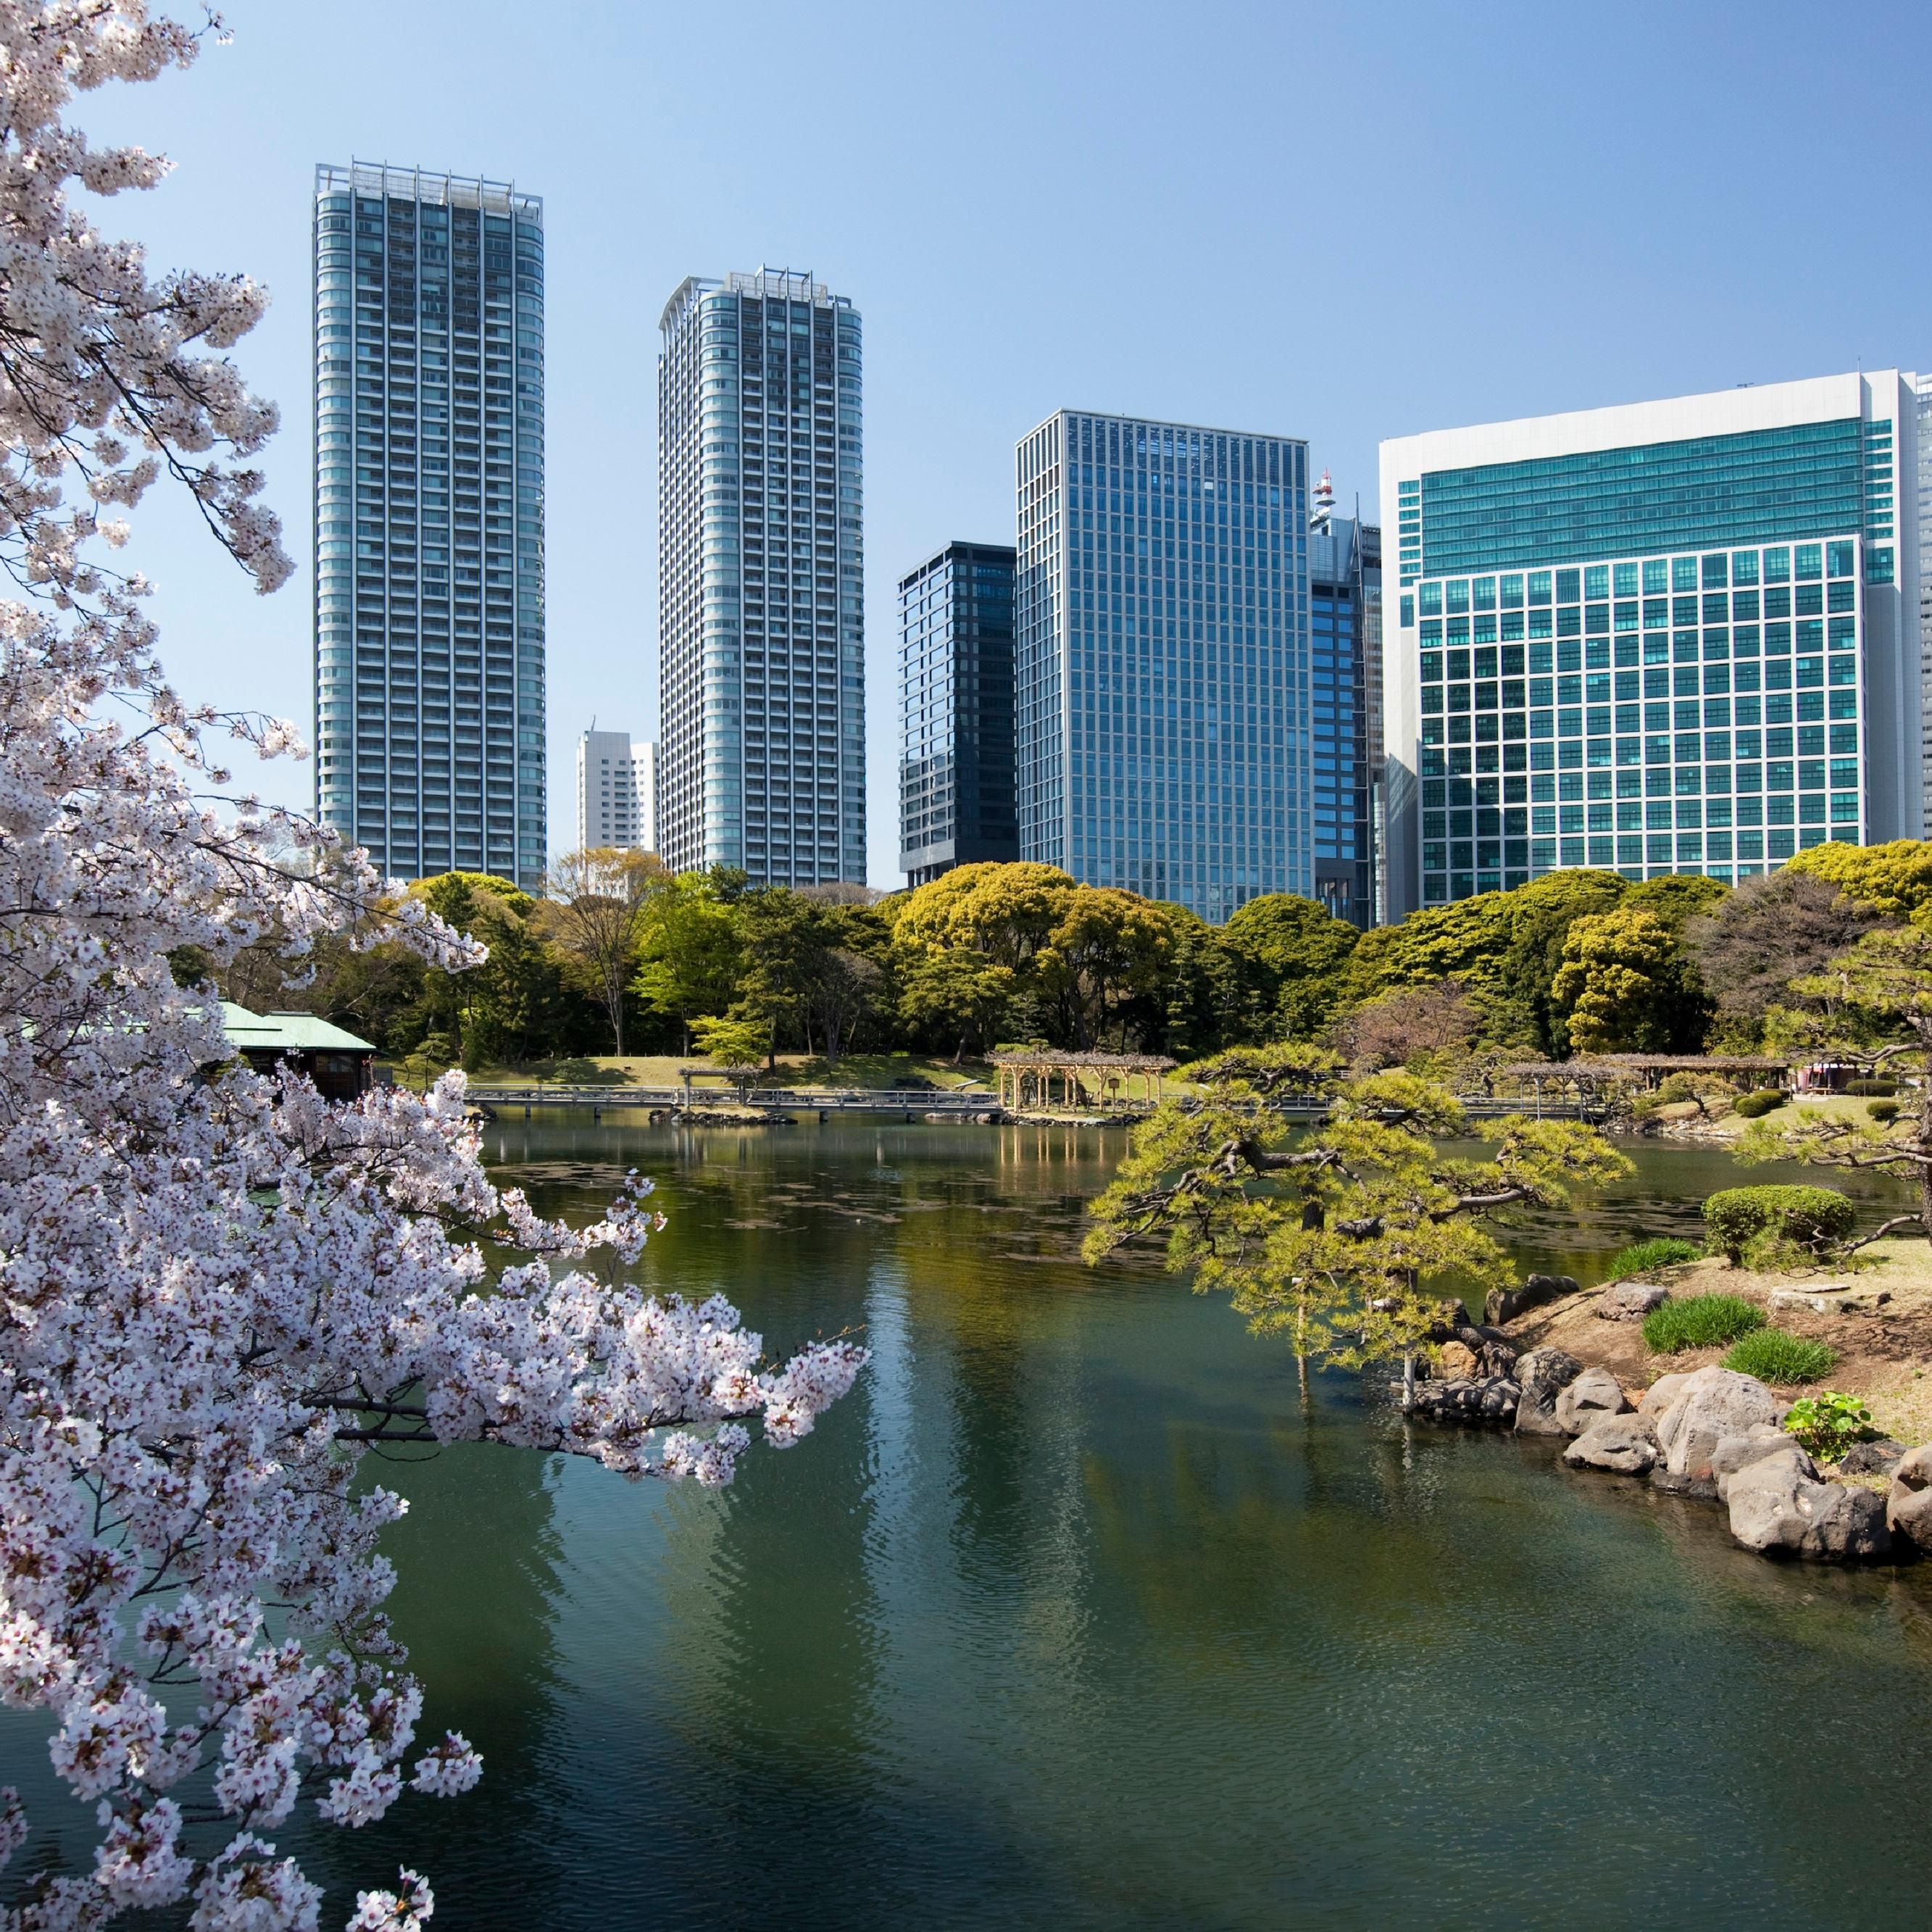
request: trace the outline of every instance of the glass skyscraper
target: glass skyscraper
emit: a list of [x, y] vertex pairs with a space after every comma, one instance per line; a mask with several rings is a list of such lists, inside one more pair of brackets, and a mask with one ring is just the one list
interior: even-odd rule
[[317, 168], [314, 213], [316, 810], [391, 874], [412, 879], [454, 868], [490, 872], [534, 889], [546, 862], [544, 566], [544, 234], [542, 201], [502, 183], [355, 164]]
[[1379, 774], [1381, 739], [1381, 562], [1379, 529], [1318, 507], [1310, 538], [1312, 645], [1312, 783], [1315, 895], [1334, 916], [1364, 926], [1375, 922], [1376, 896], [1373, 794]]
[[1303, 441], [1062, 410], [1018, 446], [1018, 538], [1016, 583], [1017, 788], [1022, 858], [1062, 867], [1078, 880], [1176, 902], [1217, 923], [1258, 894], [1312, 890], [1306, 448]]
[[1829, 377], [1413, 436], [1382, 446], [1383, 518], [1398, 529], [1399, 612], [1385, 669], [1389, 916], [1578, 866], [1615, 868], [1633, 879], [1678, 871], [1744, 880], [1826, 840], [1873, 843], [1919, 834], [1922, 800], [1917, 382], [1898, 370]]
[[913, 886], [923, 884], [958, 864], [1014, 861], [1019, 857], [1014, 788], [1014, 550], [1010, 547], [953, 542], [900, 580], [899, 745], [900, 868]]
[[860, 318], [849, 302], [802, 274], [763, 269], [717, 280], [688, 278], [663, 311], [659, 368], [660, 735], [657, 826], [662, 857], [677, 872], [720, 864], [744, 868], [754, 880], [796, 886], [866, 879]]

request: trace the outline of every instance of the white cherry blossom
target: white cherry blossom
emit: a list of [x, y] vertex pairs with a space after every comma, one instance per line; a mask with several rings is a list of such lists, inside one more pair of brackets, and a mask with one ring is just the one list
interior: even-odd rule
[[[253, 798], [229, 798], [212, 742], [226, 735], [272, 756], [298, 749], [291, 726], [183, 702], [160, 672], [142, 580], [89, 560], [127, 535], [119, 515], [164, 475], [193, 493], [213, 532], [266, 592], [290, 574], [252, 459], [277, 424], [224, 354], [262, 314], [267, 293], [244, 278], [150, 274], [140, 249], [106, 238], [68, 196], [151, 187], [166, 164], [135, 148], [95, 151], [62, 117], [76, 92], [188, 64], [198, 37], [136, 0], [0, 0], [0, 1702], [46, 1713], [52, 1768], [100, 1824], [88, 1868], [43, 1876], [0, 1910], [0, 1932], [98, 1928], [130, 1909], [175, 1908], [196, 1932], [275, 1932], [319, 1924], [322, 1894], [265, 1836], [302, 1810], [350, 1827], [475, 1784], [482, 1762], [460, 1735], [418, 1744], [424, 1700], [383, 1612], [394, 1577], [380, 1538], [406, 1505], [383, 1487], [355, 1494], [358, 1461], [373, 1443], [475, 1442], [590, 1457], [627, 1478], [729, 1481], [758, 1418], [769, 1444], [790, 1445], [852, 1384], [864, 1352], [835, 1340], [775, 1365], [722, 1297], [690, 1303], [574, 1270], [593, 1254], [632, 1264], [661, 1220], [635, 1175], [595, 1226], [573, 1230], [490, 1184], [458, 1074], [421, 1095], [382, 1089], [332, 1106], [298, 1077], [262, 1079], [231, 1060], [212, 988], [176, 984], [170, 956], [224, 961], [273, 936], [297, 962], [328, 932], [362, 946], [397, 937], [452, 970], [481, 956], [324, 830]], [[430, 1886], [410, 1872], [356, 1898], [351, 1927], [401, 1932], [430, 1918]], [[12, 1791], [0, 1792], [0, 1865], [26, 1841], [28, 1825]]]

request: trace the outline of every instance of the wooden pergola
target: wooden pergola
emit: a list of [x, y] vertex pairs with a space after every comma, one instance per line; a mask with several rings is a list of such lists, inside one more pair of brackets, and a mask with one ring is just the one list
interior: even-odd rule
[[1545, 1096], [1594, 1097], [1618, 1086], [1654, 1091], [1669, 1076], [1681, 1072], [1739, 1079], [1749, 1084], [1784, 1087], [1790, 1070], [1786, 1060], [1765, 1056], [1619, 1054], [1580, 1056], [1566, 1061], [1524, 1063], [1496, 1067], [1490, 1077], [1491, 1091], [1533, 1092], [1540, 1102]]
[[680, 1066], [678, 1072], [684, 1088], [684, 1107], [688, 1111], [692, 1102], [692, 1090], [694, 1081], [712, 1079], [728, 1082], [736, 1089], [740, 1105], [745, 1103], [747, 1094], [764, 1076], [765, 1069], [754, 1066], [720, 1066], [706, 1064]]
[[1019, 1113], [1032, 1106], [1140, 1109], [1156, 1106], [1163, 1096], [1162, 1076], [1176, 1066], [1174, 1060], [1160, 1055], [1059, 1051], [1043, 1048], [992, 1054], [1000, 1106]]

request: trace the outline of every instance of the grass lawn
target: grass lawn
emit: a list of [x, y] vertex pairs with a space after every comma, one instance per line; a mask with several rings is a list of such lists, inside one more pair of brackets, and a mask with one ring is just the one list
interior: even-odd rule
[[[975, 1078], [990, 1084], [990, 1068], [983, 1063], [968, 1061], [956, 1068], [949, 1060], [914, 1054], [884, 1053], [844, 1056], [830, 1076], [824, 1058], [781, 1054], [768, 1084], [797, 1089], [837, 1088], [883, 1089], [893, 1088], [910, 1076], [929, 1079], [937, 1087], [950, 1088], [967, 1084]], [[703, 1064], [702, 1056], [592, 1056], [594, 1065], [614, 1075], [628, 1074], [630, 1084], [644, 1087], [678, 1087], [680, 1066]], [[482, 1069], [472, 1078], [478, 1084], [542, 1084], [538, 1075], [512, 1066]]]

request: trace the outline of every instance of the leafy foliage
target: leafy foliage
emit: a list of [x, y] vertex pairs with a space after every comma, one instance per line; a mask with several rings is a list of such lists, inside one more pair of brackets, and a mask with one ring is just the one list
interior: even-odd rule
[[1761, 1234], [1769, 1234], [1819, 1255], [1849, 1238], [1856, 1222], [1855, 1204], [1844, 1196], [1823, 1188], [1780, 1184], [1719, 1191], [1705, 1200], [1703, 1214], [1713, 1250], [1723, 1252], [1733, 1267], [1742, 1264], [1748, 1244]]
[[1742, 1337], [1727, 1352], [1722, 1366], [1737, 1372], [1750, 1375], [1768, 1383], [1786, 1386], [1815, 1381], [1829, 1372], [1838, 1360], [1838, 1352], [1823, 1342], [1804, 1338], [1774, 1327], [1766, 1326]]
[[1781, 1091], [1775, 1090], [1762, 1090], [1748, 1093], [1741, 1096], [1734, 1105], [1733, 1111], [1739, 1117], [1748, 1119], [1759, 1118], [1786, 1106], [1787, 1096]]
[[1674, 1354], [1688, 1348], [1707, 1347], [1730, 1342], [1765, 1325], [1766, 1318], [1762, 1309], [1742, 1298], [1728, 1294], [1713, 1293], [1666, 1300], [1650, 1312], [1642, 1324], [1646, 1347], [1655, 1354]]
[[1786, 1414], [1784, 1426], [1806, 1451], [1824, 1461], [1838, 1462], [1854, 1443], [1864, 1438], [1872, 1428], [1871, 1412], [1864, 1401], [1856, 1396], [1833, 1390], [1794, 1400]]
[[[1346, 1366], [1416, 1351], [1440, 1312], [1431, 1295], [1453, 1282], [1479, 1293], [1513, 1282], [1515, 1270], [1495, 1231], [1528, 1210], [1562, 1207], [1584, 1190], [1630, 1172], [1629, 1162], [1594, 1130], [1578, 1124], [1511, 1118], [1488, 1125], [1489, 1158], [1472, 1161], [1446, 1154], [1436, 1143], [1468, 1131], [1461, 1107], [1444, 1088], [1400, 1072], [1343, 1079], [1336, 1056], [1318, 1048], [1290, 1045], [1231, 1051], [1184, 1070], [1199, 1096], [1166, 1105], [1135, 1129], [1129, 1154], [1112, 1184], [1094, 1204], [1084, 1254], [1090, 1264], [1140, 1238], [1162, 1239], [1169, 1270], [1191, 1275], [1195, 1291], [1224, 1290], [1255, 1332], [1285, 1336], [1298, 1358]], [[1319, 1088], [1334, 1096], [1325, 1120], [1300, 1131], [1265, 1106], [1272, 1096]]]

